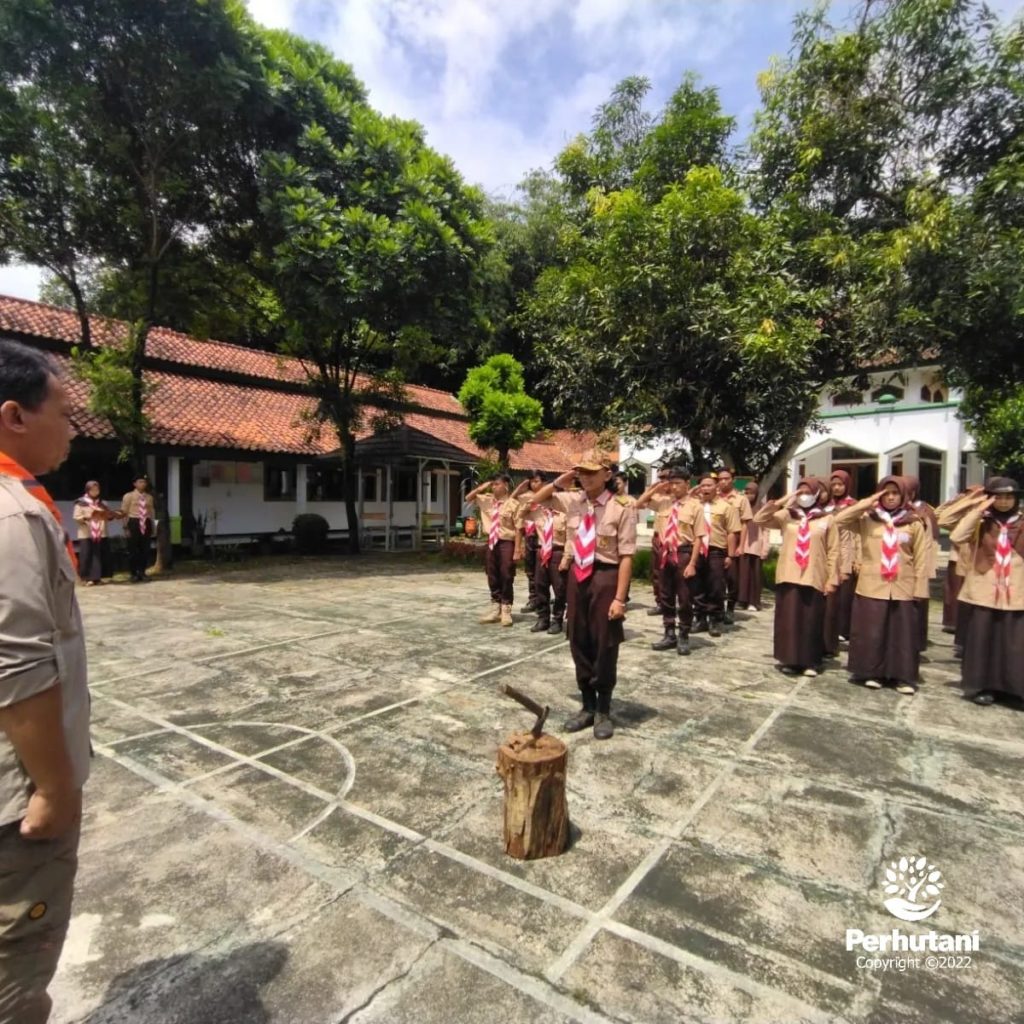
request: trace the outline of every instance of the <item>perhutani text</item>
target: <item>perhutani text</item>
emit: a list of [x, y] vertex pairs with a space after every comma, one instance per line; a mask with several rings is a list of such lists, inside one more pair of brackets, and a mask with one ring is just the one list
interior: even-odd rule
[[846, 929], [846, 950], [851, 951], [858, 948], [868, 952], [968, 952], [977, 951], [980, 947], [979, 931], [960, 934], [939, 933], [935, 931], [908, 934], [895, 927], [891, 933], [866, 933], [859, 929]]

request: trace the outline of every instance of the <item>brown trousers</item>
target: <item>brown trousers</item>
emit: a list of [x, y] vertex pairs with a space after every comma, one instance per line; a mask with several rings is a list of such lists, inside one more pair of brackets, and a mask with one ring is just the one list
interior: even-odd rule
[[662, 602], [661, 593], [661, 575], [658, 567], [660, 566], [662, 548], [660, 535], [656, 533], [652, 536], [651, 557], [651, 573], [653, 594], [656, 605], [661, 606]]
[[724, 614], [726, 587], [726, 572], [724, 563], [727, 553], [725, 549], [710, 547], [707, 557], [701, 556], [698, 561], [695, 605], [698, 618], [721, 621]]
[[20, 821], [0, 827], [0, 1024], [44, 1024], [50, 1015], [51, 1002], [47, 988], [57, 968], [70, 918], [80, 830], [76, 827], [59, 840], [33, 842], [20, 836]]
[[514, 541], [502, 540], [492, 549], [488, 548], [486, 559], [486, 574], [492, 602], [511, 605], [514, 599], [513, 588], [516, 569], [514, 558]]
[[734, 610], [738, 600], [739, 588], [739, 581], [740, 561], [738, 557], [733, 558], [730, 568], [725, 571], [726, 605], [730, 612]]
[[737, 596], [738, 603], [761, 610], [762, 590], [762, 560], [758, 555], [745, 554], [738, 557], [739, 567], [739, 586]]
[[558, 570], [564, 553], [564, 547], [554, 546], [550, 561], [546, 567], [538, 550], [536, 559], [535, 590], [538, 617], [562, 621], [565, 614], [568, 571], [564, 572]]
[[145, 574], [148, 567], [150, 547], [154, 534], [154, 527], [153, 520], [148, 519], [146, 523], [146, 532], [142, 533], [139, 527], [139, 519], [127, 519], [129, 563], [130, 572], [134, 576], [141, 576]]
[[697, 576], [687, 578], [684, 574], [692, 555], [692, 545], [687, 544], [679, 548], [676, 564], [670, 562], [658, 570], [661, 580], [662, 612], [665, 629], [675, 628], [677, 617], [680, 632], [687, 636], [692, 628], [694, 595], [697, 581]]
[[536, 530], [532, 533], [524, 535], [524, 560], [528, 586], [528, 592], [530, 600], [534, 600], [536, 596], [536, 577], [539, 560], [539, 551], [538, 536]]
[[595, 563], [594, 570], [589, 578], [579, 583], [572, 567], [569, 571], [567, 594], [567, 632], [576, 672], [577, 684], [587, 702], [596, 690], [596, 710], [607, 713], [610, 705], [611, 694], [617, 682], [618, 649], [624, 638], [623, 620], [608, 620], [608, 613], [616, 594], [618, 573], [616, 566]]

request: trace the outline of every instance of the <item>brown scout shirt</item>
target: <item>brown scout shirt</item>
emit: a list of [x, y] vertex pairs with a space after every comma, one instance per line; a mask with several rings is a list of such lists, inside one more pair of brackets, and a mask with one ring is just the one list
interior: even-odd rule
[[[0, 473], [0, 705], [10, 706], [59, 685], [62, 697], [64, 732], [76, 789], [83, 786], [89, 774], [89, 703], [86, 654], [81, 616], [75, 593], [76, 572], [67, 551], [63, 531], [49, 510], [12, 477]], [[22, 819], [34, 786], [6, 735], [0, 731], [0, 827]]]
[[[745, 524], [741, 536], [741, 544], [738, 550], [738, 555], [752, 555], [763, 559], [768, 556], [770, 549], [770, 538], [769, 531], [756, 522], [756, 516]], [[764, 506], [758, 507], [758, 513]]]
[[900, 548], [899, 573], [894, 581], [886, 581], [881, 574], [882, 537], [885, 531], [885, 523], [868, 515], [874, 506], [874, 497], [868, 497], [837, 513], [834, 518], [839, 529], [856, 532], [860, 536], [861, 550], [861, 562], [856, 591], [857, 595], [875, 599], [916, 600], [921, 587], [920, 579], [927, 580], [927, 566], [928, 526], [919, 519], [909, 523], [899, 523], [896, 527]]
[[[680, 507], [678, 516], [680, 545], [692, 544], [709, 533], [705, 522], [702, 503], [694, 497], [685, 497], [680, 499]], [[657, 517], [663, 521], [661, 536], [664, 540], [664, 532], [667, 527], [673, 505], [677, 499], [667, 495], [656, 495], [649, 500], [649, 505], [655, 512]]]
[[741, 523], [745, 523], [753, 518], [753, 513], [748, 499], [744, 493], [734, 489], [728, 495], [723, 498], [737, 510]]
[[[594, 512], [597, 541], [595, 560], [606, 564], [618, 564], [622, 557], [634, 555], [636, 548], [637, 525], [635, 511], [627, 499], [615, 496], [609, 495], [607, 500], [598, 499], [592, 503]], [[584, 490], [557, 492], [550, 499], [565, 511], [568, 536], [573, 536], [590, 504]], [[566, 554], [570, 553], [567, 547]]]
[[[951, 533], [951, 541], [961, 546], [961, 563], [964, 568], [964, 583], [958, 599], [973, 605], [1001, 610], [1024, 611], [1024, 560], [1015, 548], [1011, 548], [1011, 558], [1009, 599], [1002, 595], [997, 603], [994, 566], [994, 554], [999, 532], [990, 526], [982, 532], [982, 510], [976, 509], [963, 518]], [[1024, 656], [1023, 652], [1018, 652], [1017, 657]]]
[[810, 544], [808, 565], [802, 572], [796, 561], [795, 553], [800, 524], [800, 520], [792, 515], [788, 509], [780, 509], [772, 503], [767, 503], [753, 519], [759, 525], [770, 525], [782, 532], [782, 545], [776, 568], [776, 583], [794, 584], [812, 587], [822, 593], [828, 583], [838, 584], [838, 569], [840, 557], [839, 532], [831, 515], [821, 516], [810, 521]]
[[[125, 513], [126, 519], [138, 519], [138, 504], [141, 497], [144, 497], [137, 490], [133, 489], [125, 494], [122, 500], [121, 511]], [[155, 497], [151, 492], [144, 495], [147, 502], [147, 518], [151, 519], [155, 519]]]
[[[976, 504], [977, 494], [960, 495], [942, 504], [935, 509], [936, 518], [940, 529], [944, 529], [951, 533], [954, 528]], [[969, 555], [966, 551], [960, 552], [961, 545], [954, 544], [951, 538], [951, 545], [949, 553], [949, 564], [953, 566], [957, 576], [965, 577], [967, 572], [967, 562]]]
[[[88, 539], [92, 536], [91, 528], [92, 516], [95, 506], [87, 505], [79, 500], [73, 507], [73, 517], [77, 525], [77, 539], [81, 540]], [[109, 520], [105, 518], [99, 518], [101, 539], [107, 537]]]
[[[519, 502], [515, 499], [508, 497], [501, 500], [499, 531], [500, 540], [515, 540], [519, 510]], [[475, 502], [481, 515], [482, 530], [481, 537], [486, 540], [489, 536], [494, 513], [498, 501], [492, 494], [487, 493], [476, 496]]]
[[[709, 546], [713, 548], [728, 549], [728, 543], [727, 534], [732, 533], [740, 533], [742, 526], [739, 511], [735, 505], [724, 499], [717, 497], [710, 503], [711, 509], [711, 524]], [[701, 502], [702, 514], [705, 505]]]

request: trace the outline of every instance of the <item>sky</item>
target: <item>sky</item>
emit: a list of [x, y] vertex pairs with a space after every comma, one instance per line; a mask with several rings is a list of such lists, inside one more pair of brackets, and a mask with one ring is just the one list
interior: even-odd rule
[[[650, 107], [657, 111], [689, 70], [719, 90], [723, 110], [737, 118], [743, 135], [758, 105], [756, 78], [772, 58], [788, 52], [793, 16], [811, 0], [246, 0], [253, 17], [264, 25], [287, 29], [320, 42], [351, 65], [368, 90], [370, 103], [382, 112], [416, 120], [425, 127], [429, 145], [452, 158], [466, 180], [496, 194], [508, 196], [529, 169], [548, 166], [568, 141], [588, 128], [594, 111], [620, 79], [637, 73], [651, 79]], [[36, 298], [40, 273], [31, 267], [0, 267], [0, 293]], [[1022, 0], [989, 0], [1004, 15], [1021, 10]]]

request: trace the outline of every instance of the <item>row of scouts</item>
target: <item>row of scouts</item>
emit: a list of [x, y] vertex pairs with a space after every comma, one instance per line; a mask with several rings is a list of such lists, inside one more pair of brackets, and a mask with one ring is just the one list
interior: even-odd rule
[[155, 531], [154, 504], [147, 477], [141, 475], [134, 481], [133, 489], [125, 494], [118, 509], [112, 509], [102, 498], [100, 484], [96, 481], [87, 481], [83, 494], [74, 504], [73, 515], [77, 525], [79, 574], [87, 586], [97, 586], [113, 574], [109, 548], [109, 523], [121, 520], [127, 538], [131, 582], [146, 582], [150, 543]]

